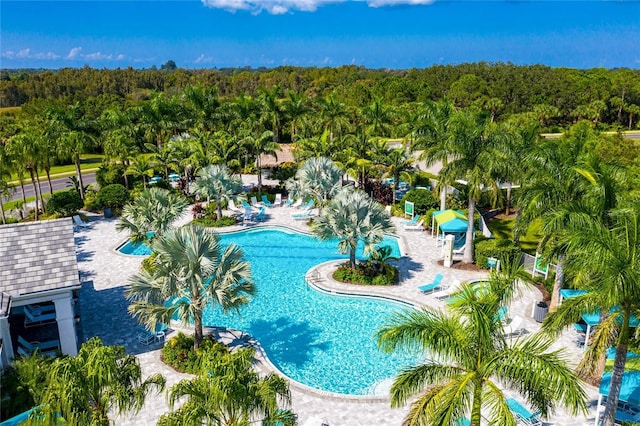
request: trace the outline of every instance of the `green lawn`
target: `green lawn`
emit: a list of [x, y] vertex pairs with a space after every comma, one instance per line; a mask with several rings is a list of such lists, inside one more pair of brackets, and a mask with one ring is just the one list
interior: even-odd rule
[[[496, 238], [513, 240], [513, 228], [516, 220], [512, 218], [507, 219], [492, 219], [487, 224], [490, 230]], [[536, 221], [530, 226], [526, 235], [520, 237], [519, 244], [522, 250], [530, 254], [535, 254], [540, 238], [539, 232], [541, 225], [541, 221]]]
[[[80, 166], [82, 171], [88, 171], [95, 170], [99, 168], [104, 159], [104, 155], [96, 154], [86, 154], [81, 156]], [[71, 176], [75, 174], [75, 165], [73, 164], [65, 165], [55, 166], [50, 170], [51, 178]], [[11, 175], [11, 184], [18, 184], [18, 177], [15, 173]], [[46, 175], [42, 170], [39, 175], [41, 180], [46, 179]], [[28, 180], [27, 176], [24, 178]]]

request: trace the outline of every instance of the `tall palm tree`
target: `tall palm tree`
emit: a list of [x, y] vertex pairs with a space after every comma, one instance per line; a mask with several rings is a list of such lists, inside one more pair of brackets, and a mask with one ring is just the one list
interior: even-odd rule
[[218, 97], [216, 88], [211, 86], [205, 86], [200, 83], [195, 86], [188, 86], [183, 89], [183, 96], [186, 102], [189, 127], [196, 128], [209, 132], [215, 128], [221, 117], [219, 111], [220, 105], [220, 101]]
[[585, 312], [600, 312], [603, 319], [596, 329], [591, 341], [584, 343], [589, 345], [580, 366], [580, 373], [587, 376], [592, 374], [609, 347], [615, 345], [616, 351], [609, 393], [604, 414], [603, 425], [612, 426], [614, 422], [627, 355], [627, 351], [632, 338], [630, 323], [633, 316], [640, 312], [640, 223], [640, 209], [636, 204], [628, 209], [618, 209], [608, 212], [611, 222], [607, 223], [594, 216], [584, 215], [583, 219], [562, 236], [561, 242], [566, 248], [565, 270], [573, 277], [576, 288], [587, 290], [586, 294], [565, 301], [544, 320], [543, 328], [553, 335], [557, 335], [566, 327], [579, 320]]
[[361, 113], [365, 126], [365, 133], [370, 136], [375, 136], [380, 137], [389, 136], [391, 132], [391, 126], [393, 122], [393, 111], [379, 99], [375, 99], [371, 104], [362, 108]]
[[86, 152], [89, 147], [94, 143], [93, 128], [93, 122], [86, 117], [79, 102], [62, 109], [54, 108], [48, 110], [46, 116], [48, 121], [47, 128], [48, 137], [54, 137], [60, 139], [59, 150], [60, 148], [59, 156], [64, 157], [71, 158], [74, 163], [78, 180], [80, 184], [80, 195], [84, 200], [84, 184], [80, 164], [80, 155]]
[[395, 205], [396, 199], [396, 192], [398, 188], [401, 173], [412, 169], [413, 165], [414, 159], [409, 156], [405, 148], [403, 147], [389, 150], [384, 160], [385, 169], [385, 175], [393, 176], [394, 180], [393, 202]]
[[[420, 158], [426, 161], [428, 167], [440, 161], [444, 167], [448, 163], [449, 152], [447, 145], [451, 139], [453, 131], [453, 123], [452, 118], [456, 112], [454, 104], [447, 100], [443, 100], [437, 103], [433, 102], [427, 103], [423, 106], [424, 114], [417, 122], [414, 131], [416, 138], [415, 148], [423, 150]], [[446, 204], [447, 186], [454, 182], [446, 181], [446, 177], [440, 174], [438, 181], [438, 188], [440, 191], [440, 210], [445, 210]]]
[[40, 167], [38, 162], [41, 157], [39, 140], [42, 136], [37, 128], [30, 126], [22, 129], [21, 132], [11, 137], [9, 143], [9, 149], [11, 154], [14, 159], [18, 159], [23, 163], [24, 167], [28, 172], [30, 177], [34, 192], [35, 198], [35, 220], [37, 221], [39, 217], [40, 203], [43, 201], [36, 178]]
[[136, 121], [140, 129], [145, 135], [147, 140], [156, 144], [158, 150], [161, 150], [163, 143], [173, 135], [178, 135], [183, 128], [181, 122], [181, 118], [184, 109], [176, 97], [167, 98], [163, 93], [155, 93], [150, 100], [136, 109], [137, 120]]
[[127, 354], [123, 346], [104, 346], [98, 337], [94, 337], [82, 345], [77, 356], [57, 358], [50, 368], [47, 383], [42, 400], [32, 416], [33, 420], [38, 419], [48, 424], [58, 424], [58, 416], [62, 417], [70, 424], [81, 424], [95, 426], [107, 426], [113, 423], [109, 416], [113, 412], [120, 414], [139, 412], [143, 405], [148, 394], [154, 390], [159, 393], [165, 388], [165, 378], [158, 373], [142, 381], [142, 370], [138, 360], [135, 356]]
[[290, 404], [289, 382], [273, 373], [261, 376], [254, 370], [253, 365], [255, 352], [254, 348], [242, 348], [232, 353], [227, 350], [214, 348], [204, 353], [202, 371], [194, 378], [180, 381], [169, 390], [169, 402], [172, 408], [179, 401], [184, 402], [179, 409], [161, 417], [157, 425], [166, 426], [192, 424], [247, 425], [260, 423], [267, 426], [292, 426], [296, 424], [296, 416], [292, 411], [281, 408]]
[[4, 206], [4, 200], [8, 198], [13, 188], [9, 183], [11, 178], [11, 175], [9, 171], [10, 163], [9, 156], [6, 151], [6, 147], [4, 143], [0, 142], [0, 214], [2, 219], [2, 223], [6, 225], [6, 220]]
[[143, 186], [146, 190], [147, 183], [147, 179], [153, 176], [153, 167], [149, 161], [147, 156], [141, 155], [137, 155], [130, 163], [128, 168], [126, 170], [125, 175], [127, 175], [141, 178], [143, 182]]
[[324, 130], [328, 130], [332, 141], [336, 136], [340, 138], [349, 125], [349, 113], [344, 103], [337, 100], [334, 93], [326, 97], [318, 99], [317, 101], [319, 108], [319, 119], [322, 124]]
[[308, 98], [303, 94], [290, 90], [288, 90], [285, 98], [281, 105], [281, 108], [290, 123], [290, 128], [291, 142], [296, 142], [298, 135], [297, 129], [298, 129], [302, 120], [311, 110], [311, 109], [308, 103]]
[[496, 152], [499, 145], [501, 135], [495, 125], [490, 125], [486, 119], [477, 114], [464, 111], [455, 114], [453, 118], [453, 128], [449, 140], [444, 144], [443, 151], [447, 153], [447, 164], [440, 170], [440, 175], [444, 177], [445, 182], [450, 182], [460, 179], [467, 181], [468, 201], [468, 226], [466, 234], [465, 248], [463, 262], [468, 263], [473, 263], [473, 252], [474, 218], [476, 205], [482, 193], [487, 191], [494, 201], [498, 199], [499, 189], [497, 182], [496, 170], [498, 165]]
[[[447, 312], [426, 306], [418, 310], [411, 309], [397, 314], [377, 332], [378, 343], [383, 351], [416, 350], [429, 355], [421, 364], [404, 368], [397, 376], [391, 388], [391, 407], [399, 407], [417, 395], [404, 421], [404, 425], [422, 425], [426, 424], [455, 425], [461, 417], [469, 416], [471, 426], [481, 425], [481, 411], [491, 424], [513, 426], [517, 424], [515, 415], [511, 413], [502, 390], [505, 386], [516, 391], [544, 418], [559, 406], [564, 406], [574, 414], [586, 412], [586, 395], [577, 377], [568, 365], [562, 350], [548, 351], [554, 340], [540, 333], [513, 341], [505, 338], [503, 325], [498, 314], [500, 308], [513, 294], [515, 284], [513, 276], [493, 273], [485, 287], [479, 288], [466, 283], [454, 297], [456, 301]], [[510, 275], [516, 268], [509, 268]]]
[[273, 141], [273, 132], [266, 130], [259, 135], [253, 132], [247, 132], [241, 142], [245, 147], [250, 157], [256, 159], [256, 166], [258, 170], [258, 191], [261, 192], [262, 186], [261, 159], [261, 155], [265, 154], [272, 155], [277, 158], [277, 154], [276, 152], [280, 150], [280, 145]]
[[252, 279], [249, 263], [245, 261], [243, 252], [236, 244], [222, 245], [217, 235], [206, 230], [200, 226], [190, 224], [180, 228], [172, 229], [153, 241], [152, 248], [156, 254], [153, 271], [144, 270], [130, 277], [125, 295], [132, 302], [128, 310], [152, 330], [159, 323], [167, 323], [173, 318], [177, 318], [185, 324], [193, 323], [194, 329], [194, 349], [198, 348], [203, 338], [203, 328], [202, 317], [204, 309], [210, 306], [219, 307], [225, 312], [232, 309], [237, 310], [249, 302], [256, 289]]
[[260, 100], [260, 119], [273, 133], [272, 138], [273, 142], [279, 142], [280, 138], [280, 134], [282, 110], [280, 106], [281, 88], [279, 85], [274, 85], [271, 90], [263, 87], [259, 89], [260, 93], [259, 102]]
[[209, 136], [205, 145], [205, 150], [207, 157], [211, 164], [222, 164], [227, 166], [234, 173], [239, 173], [241, 167], [240, 156], [240, 145], [238, 140], [228, 133], [224, 131], [218, 131]]
[[198, 171], [197, 176], [192, 188], [192, 192], [204, 198], [216, 200], [218, 219], [222, 218], [222, 202], [227, 201], [242, 191], [242, 182], [239, 176], [231, 176], [228, 169], [225, 165], [210, 165]]
[[153, 237], [160, 237], [170, 229], [177, 218], [179, 218], [186, 210], [188, 205], [187, 201], [184, 197], [174, 194], [167, 190], [159, 188], [152, 188], [141, 193], [133, 202], [124, 207], [122, 214], [115, 227], [119, 231], [125, 230], [130, 232], [132, 240], [138, 242], [146, 241]]
[[131, 159], [137, 156], [140, 150], [136, 142], [136, 135], [134, 123], [132, 121], [130, 110], [121, 110], [114, 107], [103, 112], [100, 118], [101, 126], [103, 130], [102, 136], [103, 140], [103, 149], [106, 156], [112, 160], [118, 161], [122, 164], [124, 171], [125, 186], [129, 187], [127, 170], [131, 162]]
[[382, 240], [385, 233], [393, 231], [393, 226], [388, 215], [384, 211], [381, 205], [367, 196], [364, 192], [346, 186], [337, 194], [314, 222], [311, 228], [311, 232], [323, 240], [334, 238], [338, 239], [338, 248], [341, 253], [349, 254], [349, 263], [351, 268], [356, 268], [356, 247], [359, 241], [364, 242], [364, 254], [371, 254]]

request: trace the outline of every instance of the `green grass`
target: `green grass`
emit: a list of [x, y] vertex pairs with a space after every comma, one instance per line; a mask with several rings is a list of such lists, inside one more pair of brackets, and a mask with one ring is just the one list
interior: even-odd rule
[[[530, 254], [535, 254], [539, 242], [541, 237], [539, 233], [542, 224], [540, 221], [536, 221], [531, 224], [525, 236], [521, 236], [518, 243], [522, 250]], [[513, 240], [513, 228], [516, 220], [512, 218], [506, 219], [492, 219], [487, 224], [490, 230], [496, 238]]]
[[[20, 199], [7, 202], [3, 204], [3, 209], [4, 207], [5, 212], [7, 212], [15, 208], [19, 203], [23, 203], [21, 197]], [[31, 202], [35, 200], [35, 196], [30, 196], [32, 197], [26, 197], [27, 203]], [[47, 198], [45, 193], [45, 203], [46, 201], [48, 197]]]
[[[80, 167], [83, 172], [86, 171], [95, 170], [99, 168], [104, 159], [104, 155], [96, 154], [85, 154], [81, 156]], [[75, 164], [70, 164], [68, 165], [52, 166], [50, 173], [52, 178], [65, 177], [75, 175]], [[11, 181], [10, 183], [15, 185], [19, 183], [17, 174], [13, 173], [10, 177]], [[46, 178], [46, 174], [42, 170], [39, 175], [41, 180]], [[29, 180], [27, 176], [25, 176], [25, 180]]]

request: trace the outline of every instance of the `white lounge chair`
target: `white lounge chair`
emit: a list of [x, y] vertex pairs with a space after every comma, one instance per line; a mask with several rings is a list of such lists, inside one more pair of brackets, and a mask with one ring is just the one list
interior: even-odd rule
[[263, 207], [265, 205], [261, 202], [258, 202], [256, 197], [254, 196], [252, 197], [251, 198], [251, 206], [257, 208]]
[[275, 199], [273, 203], [272, 203], [274, 207], [282, 206], [282, 195], [281, 193], [277, 193], [275, 196]]
[[404, 224], [403, 227], [406, 231], [419, 230], [417, 231], [423, 230], [423, 220], [421, 220], [414, 224]]
[[299, 199], [289, 205], [289, 207], [295, 208], [299, 208], [302, 205], [303, 201], [300, 197]]
[[83, 228], [85, 227], [89, 227], [90, 225], [82, 220], [80, 216], [79, 215], [75, 215], [71, 218], [73, 218], [74, 226]]
[[237, 214], [243, 213], [243, 210], [242, 210], [236, 206], [234, 201], [231, 199], [229, 199], [228, 204], [228, 209], [234, 213]]

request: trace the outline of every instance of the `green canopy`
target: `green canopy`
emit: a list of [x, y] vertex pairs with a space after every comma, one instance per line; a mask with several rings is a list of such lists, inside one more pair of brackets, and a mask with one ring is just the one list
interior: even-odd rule
[[434, 212], [433, 216], [438, 225], [442, 226], [443, 224], [456, 219], [460, 219], [467, 222], [467, 218], [462, 212], [449, 209], [449, 210]]

